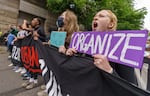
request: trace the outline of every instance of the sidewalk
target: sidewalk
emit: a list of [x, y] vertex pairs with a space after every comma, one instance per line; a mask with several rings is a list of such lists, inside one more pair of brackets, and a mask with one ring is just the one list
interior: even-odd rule
[[8, 61], [8, 52], [6, 52], [6, 48], [2, 46], [0, 46], [0, 96], [37, 96], [37, 92], [40, 90], [40, 86], [42, 83], [42, 79], [40, 75], [39, 78], [40, 79], [39, 82], [38, 87], [34, 88], [30, 90], [27, 90], [21, 87], [21, 85], [24, 81], [19, 73], [15, 73], [12, 69], [14, 67], [9, 67], [7, 66], [11, 63], [9, 59]]

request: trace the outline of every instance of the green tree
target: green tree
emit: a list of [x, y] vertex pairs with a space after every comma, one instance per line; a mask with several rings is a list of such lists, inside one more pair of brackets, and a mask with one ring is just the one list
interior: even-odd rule
[[80, 23], [84, 24], [87, 29], [91, 28], [91, 24], [93, 17], [97, 11], [101, 10], [102, 9], [107, 9], [111, 10], [117, 15], [118, 19], [118, 30], [130, 30], [137, 29], [135, 30], [142, 28], [143, 24], [144, 16], [146, 14], [146, 10], [147, 9], [143, 8], [136, 10], [134, 8], [134, 0], [47, 0], [47, 5], [50, 10], [54, 13], [59, 14], [63, 12], [64, 10], [68, 9], [72, 9], [77, 15]]
[[134, 0], [105, 0], [104, 2], [104, 0], [101, 2], [104, 6], [101, 7], [101, 9], [109, 9], [113, 11], [117, 16], [118, 20], [118, 29], [121, 30], [133, 30], [142, 28], [144, 21], [143, 23], [144, 17], [144, 15], [147, 13], [145, 8], [137, 9], [139, 10], [134, 9]]

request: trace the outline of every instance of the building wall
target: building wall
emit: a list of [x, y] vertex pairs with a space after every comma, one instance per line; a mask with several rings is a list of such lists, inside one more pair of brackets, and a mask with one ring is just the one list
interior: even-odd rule
[[56, 28], [56, 22], [55, 24], [57, 17], [57, 15], [55, 15], [49, 12], [48, 11], [44, 5], [46, 6], [45, 3], [46, 5], [46, 0], [0, 0], [0, 29], [1, 29], [0, 31], [4, 32], [8, 29], [8, 25], [11, 24], [15, 25], [20, 24], [22, 23], [23, 19], [27, 19], [29, 22], [35, 17], [40, 17], [42, 19], [43, 23], [46, 33], [47, 35], [48, 33], [49, 28]]
[[17, 23], [19, 8], [19, 2], [21, 1], [17, 0], [0, 0], [0, 31], [5, 32], [7, 31], [9, 24], [11, 24], [16, 25]]
[[40, 7], [45, 9], [48, 8], [44, 5], [46, 5], [46, 0], [23, 0], [29, 2], [30, 3]]
[[[41, 4], [47, 4], [42, 1], [44, 0], [20, 0], [20, 5], [19, 7], [20, 13], [23, 12], [27, 14], [28, 14], [32, 15], [29, 17], [34, 17], [32, 16], [37, 17], [37, 15], [40, 19], [41, 18], [44, 23], [44, 27], [46, 32], [46, 34], [48, 34], [48, 30], [52, 27], [52, 28], [56, 28], [56, 22], [55, 24], [57, 16], [52, 14], [53, 13], [48, 12], [48, 11], [45, 7], [43, 8], [44, 5], [38, 5]], [[23, 16], [19, 15], [19, 17], [25, 17], [26, 19], [25, 15]], [[30, 19], [32, 18], [27, 18]]]
[[[56, 25], [56, 21], [58, 16], [49, 12], [48, 11], [48, 15], [46, 17], [47, 19], [45, 21], [45, 29], [48, 30], [52, 29], [51, 28], [56, 30], [57, 29]], [[49, 34], [49, 33], [47, 30], [47, 33], [45, 34]]]

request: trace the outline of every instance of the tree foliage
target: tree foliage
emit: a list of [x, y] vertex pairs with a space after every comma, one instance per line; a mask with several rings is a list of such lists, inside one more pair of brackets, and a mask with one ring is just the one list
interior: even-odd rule
[[74, 11], [77, 14], [79, 22], [80, 23], [84, 24], [87, 29], [91, 28], [91, 23], [93, 18], [96, 13], [97, 12], [102, 9], [107, 9], [111, 10], [117, 15], [118, 19], [118, 30], [130, 30], [137, 29], [135, 30], [142, 28], [143, 24], [144, 16], [146, 13], [146, 8], [142, 8], [137, 10], [135, 9], [134, 8], [134, 0], [47, 0], [47, 5], [51, 12], [52, 11], [54, 13], [59, 14], [66, 10], [66, 9], [70, 9]]

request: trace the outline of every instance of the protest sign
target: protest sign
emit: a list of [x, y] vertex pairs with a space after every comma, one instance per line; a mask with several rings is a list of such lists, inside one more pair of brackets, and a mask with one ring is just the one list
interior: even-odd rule
[[143, 59], [145, 48], [148, 32], [147, 30], [134, 30], [130, 31], [123, 31], [105, 32], [75, 32], [72, 37], [72, 39], [70, 45], [71, 48], [75, 48], [78, 52], [89, 54], [91, 55], [96, 54], [102, 54], [106, 56], [107, 56], [110, 61], [115, 62], [133, 67], [140, 68], [141, 68], [143, 63]]
[[66, 32], [64, 32], [52, 31], [51, 33], [50, 40], [50, 44], [56, 47], [58, 47], [64, 45], [66, 36]]

